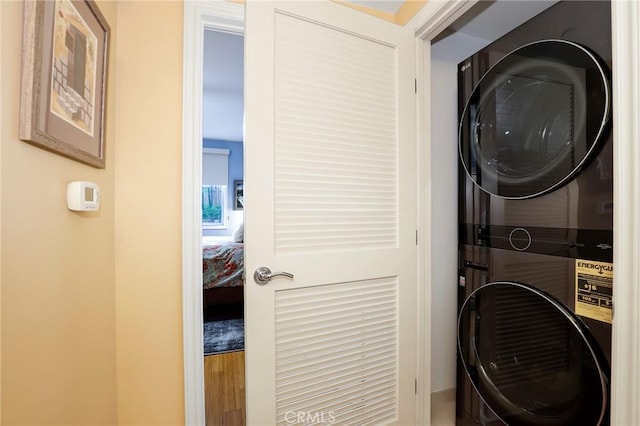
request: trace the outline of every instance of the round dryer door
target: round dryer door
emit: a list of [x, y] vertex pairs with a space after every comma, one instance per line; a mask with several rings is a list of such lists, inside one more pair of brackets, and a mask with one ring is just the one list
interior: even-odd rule
[[505, 56], [486, 73], [474, 89], [464, 109], [459, 130], [459, 155], [468, 175], [484, 191], [497, 196], [510, 199], [524, 199], [544, 194], [569, 181], [594, 151], [608, 121], [610, 113], [610, 96], [608, 80], [602, 66], [593, 54], [578, 44], [562, 40], [545, 40], [526, 45]]
[[586, 328], [575, 315], [564, 306], [539, 290], [519, 283], [493, 282], [479, 288], [468, 297], [461, 308], [458, 321], [458, 348], [467, 374], [479, 395], [498, 417], [510, 426], [533, 425], [600, 425], [607, 416], [608, 396], [608, 375], [604, 369], [601, 354]]

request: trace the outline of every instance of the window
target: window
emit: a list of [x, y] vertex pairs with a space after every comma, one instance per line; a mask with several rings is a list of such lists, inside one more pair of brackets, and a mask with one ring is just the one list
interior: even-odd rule
[[219, 228], [217, 229], [226, 228], [228, 215], [227, 210], [228, 163], [229, 150], [225, 149], [203, 148], [202, 171], [202, 222], [203, 228], [212, 229]]
[[210, 227], [225, 227], [225, 213], [226, 199], [225, 195], [227, 190], [226, 186], [220, 185], [202, 185], [202, 220], [203, 226]]

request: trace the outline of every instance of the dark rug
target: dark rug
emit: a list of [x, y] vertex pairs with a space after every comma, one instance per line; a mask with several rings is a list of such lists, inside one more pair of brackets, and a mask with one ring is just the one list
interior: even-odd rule
[[228, 319], [226, 320], [212, 321], [204, 323], [204, 355], [208, 355], [216, 353], [229, 352], [236, 351], [244, 349], [244, 323], [243, 319]]

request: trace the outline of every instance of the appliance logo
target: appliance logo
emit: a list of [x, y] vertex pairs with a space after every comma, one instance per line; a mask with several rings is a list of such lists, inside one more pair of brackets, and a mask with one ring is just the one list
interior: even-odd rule
[[471, 68], [471, 62], [469, 61], [461, 66], [460, 71], [462, 72], [466, 71], [466, 70]]
[[581, 268], [592, 270], [597, 270], [600, 275], [602, 275], [605, 271], [611, 273], [613, 272], [613, 265], [601, 264], [579, 261], [577, 265], [580, 269]]

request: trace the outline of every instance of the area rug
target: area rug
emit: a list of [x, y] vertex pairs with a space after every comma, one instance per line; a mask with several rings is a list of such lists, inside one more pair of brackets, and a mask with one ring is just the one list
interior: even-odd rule
[[229, 319], [225, 320], [204, 322], [204, 355], [242, 350], [244, 349], [244, 323], [243, 319]]

